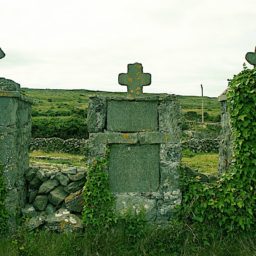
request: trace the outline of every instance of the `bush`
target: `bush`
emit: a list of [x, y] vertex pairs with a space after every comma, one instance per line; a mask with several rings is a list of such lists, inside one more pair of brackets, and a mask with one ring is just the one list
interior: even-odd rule
[[237, 75], [230, 81], [227, 98], [228, 98], [228, 106], [230, 110], [231, 123], [234, 140], [234, 164], [232, 168], [221, 176], [219, 180], [211, 184], [203, 184], [198, 177], [191, 178], [184, 176], [183, 183], [183, 200], [181, 213], [184, 220], [194, 223], [201, 223], [202, 227], [211, 224], [223, 229], [228, 232], [240, 230], [248, 230], [255, 225], [256, 215], [255, 209], [256, 199], [256, 194], [255, 190], [256, 184], [256, 152], [255, 148], [256, 134], [256, 128], [255, 124], [256, 116], [255, 106], [256, 102], [255, 92], [256, 80], [256, 69], [251, 70], [245, 69]]
[[88, 134], [87, 125], [85, 120], [86, 119], [78, 117], [73, 116], [69, 117], [34, 117], [32, 120], [32, 136], [33, 138], [42, 137], [46, 138], [53, 137], [58, 137], [63, 139], [74, 138], [88, 138]]

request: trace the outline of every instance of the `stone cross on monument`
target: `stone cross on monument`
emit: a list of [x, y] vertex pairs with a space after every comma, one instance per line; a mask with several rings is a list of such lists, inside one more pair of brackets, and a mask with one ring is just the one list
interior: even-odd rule
[[143, 73], [143, 68], [142, 64], [138, 63], [133, 63], [135, 64], [128, 64], [128, 73], [123, 73], [119, 74], [118, 81], [120, 85], [124, 85], [127, 86], [128, 91], [128, 95], [129, 94], [133, 96], [139, 95], [143, 93], [143, 86], [147, 86], [151, 84], [151, 74], [147, 73]]
[[248, 63], [254, 66], [255, 69], [256, 65], [256, 46], [255, 48], [255, 52], [250, 52], [246, 53], [245, 59], [246, 59]]
[[1, 48], [0, 49], [0, 59], [4, 58], [5, 57], [5, 53], [3, 52]]

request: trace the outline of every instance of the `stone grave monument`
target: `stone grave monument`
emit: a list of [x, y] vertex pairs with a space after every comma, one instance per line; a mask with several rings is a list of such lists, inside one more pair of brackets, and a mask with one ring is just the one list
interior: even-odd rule
[[151, 75], [147, 73], [143, 73], [143, 68], [140, 63], [128, 64], [128, 73], [119, 74], [119, 84], [127, 86], [128, 92], [115, 96], [99, 96], [91, 97], [89, 103], [88, 115], [87, 119], [89, 135], [89, 158], [100, 157], [108, 157], [108, 168], [110, 188], [115, 195], [117, 211], [121, 213], [130, 209], [134, 211], [144, 209], [148, 220], [153, 221], [166, 221], [170, 219], [175, 212], [175, 207], [181, 203], [181, 192], [179, 186], [179, 168], [181, 155], [180, 134], [180, 108], [174, 95], [162, 94], [143, 94], [143, 86], [150, 85], [151, 81]]
[[[222, 128], [220, 136], [219, 159], [219, 165], [218, 170], [220, 174], [221, 174], [227, 171], [232, 164], [233, 156], [233, 139], [231, 123], [229, 110], [228, 107], [227, 99], [228, 87], [218, 98], [219, 101], [221, 105], [221, 126]], [[247, 52], [245, 56], [246, 61], [255, 68], [256, 68], [256, 46], [254, 52]]]
[[[22, 96], [20, 89], [20, 85], [11, 80], [3, 78], [0, 78], [0, 167], [2, 170], [7, 192], [5, 201], [4, 203], [9, 215], [9, 222], [8, 224], [11, 230], [15, 230], [17, 217], [20, 215], [21, 207], [24, 206], [26, 197], [25, 188], [24, 174], [29, 167], [29, 163], [28, 150], [31, 131], [31, 104], [29, 100]], [[6, 56], [0, 48], [0, 58]]]

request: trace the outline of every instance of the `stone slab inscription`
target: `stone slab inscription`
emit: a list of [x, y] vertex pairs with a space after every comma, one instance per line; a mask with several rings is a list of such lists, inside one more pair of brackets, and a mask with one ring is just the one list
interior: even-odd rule
[[122, 144], [123, 145], [114, 144], [110, 145], [109, 167], [109, 171], [110, 187], [113, 192], [153, 192], [157, 191], [159, 184], [159, 144], [147, 145], [134, 145]]
[[107, 120], [107, 130], [111, 131], [126, 132], [149, 131], [158, 131], [158, 119], [157, 106], [157, 102], [148, 102], [142, 101], [144, 102], [136, 101], [113, 101], [108, 101]]

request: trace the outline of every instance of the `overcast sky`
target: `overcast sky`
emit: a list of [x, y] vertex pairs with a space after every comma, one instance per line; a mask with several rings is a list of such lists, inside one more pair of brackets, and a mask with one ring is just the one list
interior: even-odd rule
[[90, 0], [0, 0], [0, 47], [6, 52], [6, 57], [0, 60], [0, 76], [14, 80], [24, 87], [39, 88], [87, 89], [113, 91], [126, 91], [126, 88], [118, 84], [118, 73], [127, 72], [127, 64], [138, 62], [143, 64], [144, 72], [152, 73], [152, 84], [144, 88], [144, 92], [158, 92], [173, 93], [181, 95], [200, 95], [200, 83], [204, 85], [205, 95], [212, 96], [218, 96], [227, 86], [227, 80], [240, 71], [245, 60], [244, 56], [247, 51], [253, 51], [256, 44], [256, 0]]

